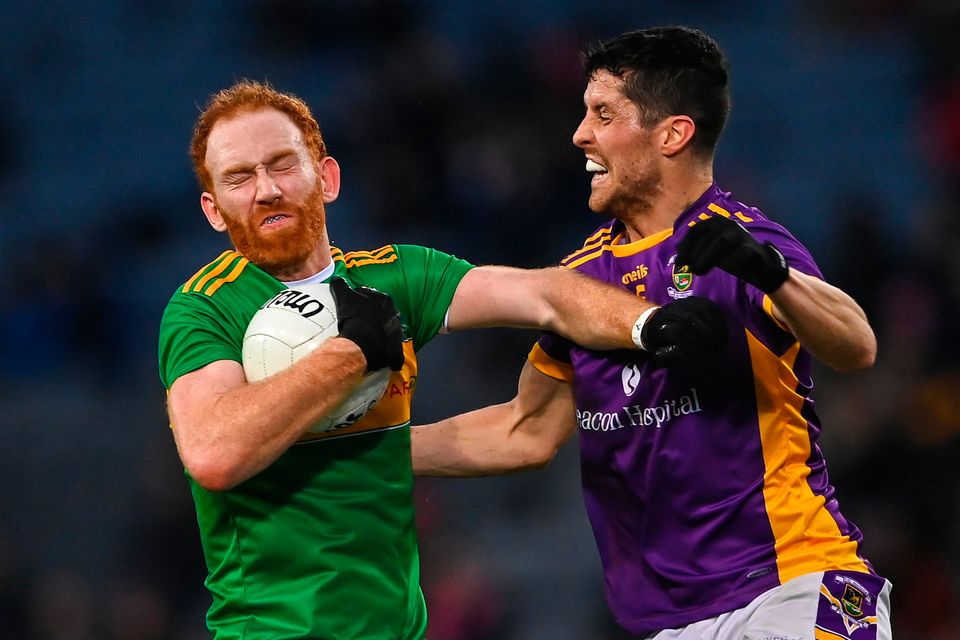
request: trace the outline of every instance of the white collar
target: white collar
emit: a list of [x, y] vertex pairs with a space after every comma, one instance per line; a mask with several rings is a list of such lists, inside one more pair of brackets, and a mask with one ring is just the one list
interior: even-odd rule
[[335, 262], [333, 260], [319, 272], [304, 279], [294, 281], [284, 282], [287, 287], [290, 288], [296, 287], [301, 285], [318, 284], [323, 282], [333, 275], [335, 268]]

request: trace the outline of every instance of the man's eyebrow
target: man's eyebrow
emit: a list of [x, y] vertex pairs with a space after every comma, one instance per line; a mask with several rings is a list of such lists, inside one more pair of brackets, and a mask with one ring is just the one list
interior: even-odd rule
[[[227, 176], [252, 172], [257, 165], [243, 164], [236, 164], [227, 167], [222, 173], [223, 176]], [[290, 156], [296, 156], [296, 151], [291, 149], [277, 152], [267, 158], [263, 165], [271, 165], [278, 161]]]
[[590, 110], [598, 110], [610, 107], [606, 100], [600, 100], [592, 102], [585, 100], [585, 106]]

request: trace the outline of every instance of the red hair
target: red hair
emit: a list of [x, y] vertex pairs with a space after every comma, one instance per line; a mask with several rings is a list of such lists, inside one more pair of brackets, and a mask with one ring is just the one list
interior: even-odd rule
[[213, 191], [212, 179], [205, 164], [208, 139], [211, 131], [217, 122], [234, 117], [242, 113], [254, 111], [265, 108], [273, 108], [288, 116], [303, 134], [305, 144], [314, 160], [318, 161], [327, 155], [325, 144], [318, 123], [303, 100], [294, 95], [279, 92], [268, 84], [247, 80], [243, 80], [213, 95], [198, 119], [195, 126], [190, 146], [190, 154], [195, 172], [202, 188], [209, 193]]

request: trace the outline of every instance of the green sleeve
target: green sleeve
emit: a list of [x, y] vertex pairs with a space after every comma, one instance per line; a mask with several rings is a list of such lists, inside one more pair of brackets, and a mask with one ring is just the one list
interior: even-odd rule
[[164, 311], [159, 334], [159, 352], [158, 356], [161, 380], [168, 390], [176, 379], [185, 374], [218, 360], [242, 361], [242, 344], [230, 338], [233, 332], [218, 315], [208, 296], [178, 294], [173, 297]]
[[474, 265], [452, 255], [430, 248], [414, 245], [394, 245], [400, 258], [399, 262], [405, 283], [406, 306], [412, 314], [410, 328], [416, 350], [421, 348], [438, 333], [443, 325], [444, 319], [458, 285], [463, 277]]

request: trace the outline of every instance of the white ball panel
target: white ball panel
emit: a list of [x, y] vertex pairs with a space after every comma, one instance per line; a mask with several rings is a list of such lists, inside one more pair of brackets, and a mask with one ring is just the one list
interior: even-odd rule
[[[335, 302], [328, 284], [319, 284], [287, 289], [268, 301], [251, 319], [244, 336], [242, 354], [242, 363], [248, 381], [255, 382], [286, 368], [312, 351], [329, 338], [339, 335]], [[357, 421], [378, 402], [386, 389], [390, 376], [388, 368], [366, 374], [348, 397], [309, 430], [319, 432], [347, 426]]]

